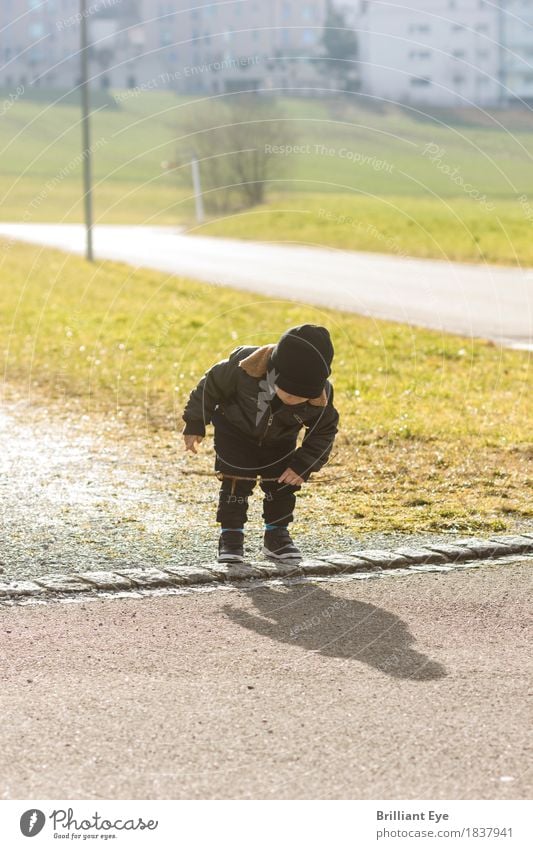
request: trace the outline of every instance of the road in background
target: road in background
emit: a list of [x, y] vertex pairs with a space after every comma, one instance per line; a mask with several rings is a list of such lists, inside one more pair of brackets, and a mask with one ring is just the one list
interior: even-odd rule
[[[121, 261], [205, 281], [261, 293], [276, 298], [295, 300], [464, 335], [489, 339], [506, 346], [533, 350], [533, 269], [517, 269], [485, 265], [473, 265], [322, 248], [259, 243], [188, 235], [168, 227], [100, 226], [94, 232], [96, 258]], [[84, 252], [84, 230], [82, 225], [1, 223], [0, 236], [28, 241], [80, 254]]]

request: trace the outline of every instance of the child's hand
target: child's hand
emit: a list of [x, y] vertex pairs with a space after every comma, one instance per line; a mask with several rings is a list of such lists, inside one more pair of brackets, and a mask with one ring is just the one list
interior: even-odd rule
[[190, 451], [197, 454], [197, 444], [199, 444], [203, 441], [203, 437], [198, 435], [184, 435], [185, 449], [186, 451]]
[[300, 485], [304, 483], [304, 479], [295, 472], [290, 468], [287, 468], [283, 473], [278, 480], [279, 483], [286, 483], [292, 485]]

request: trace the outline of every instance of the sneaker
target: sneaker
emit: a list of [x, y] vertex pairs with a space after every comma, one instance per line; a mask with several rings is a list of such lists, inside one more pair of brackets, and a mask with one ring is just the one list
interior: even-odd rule
[[221, 532], [218, 545], [218, 562], [244, 562], [244, 532], [236, 530], [230, 530]]
[[303, 559], [300, 551], [294, 543], [287, 528], [285, 527], [280, 527], [272, 530], [266, 530], [264, 534], [264, 539], [263, 552], [268, 558], [283, 561], [294, 561]]

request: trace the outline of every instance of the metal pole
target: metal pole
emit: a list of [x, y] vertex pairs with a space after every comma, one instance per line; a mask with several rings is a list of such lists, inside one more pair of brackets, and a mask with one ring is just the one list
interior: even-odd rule
[[89, 67], [86, 0], [80, 0], [81, 30], [81, 93], [82, 115], [82, 142], [84, 197], [86, 235], [86, 260], [93, 263], [93, 224], [91, 152], [89, 82], [88, 83]]
[[193, 186], [195, 198], [196, 218], [198, 223], [203, 223], [205, 220], [205, 214], [202, 191], [200, 170], [198, 160], [194, 154], [191, 162]]

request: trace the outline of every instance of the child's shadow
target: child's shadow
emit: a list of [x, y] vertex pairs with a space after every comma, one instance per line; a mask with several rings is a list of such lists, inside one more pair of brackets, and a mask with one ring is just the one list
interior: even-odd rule
[[254, 615], [229, 605], [223, 608], [229, 618], [241, 626], [273, 639], [328, 656], [350, 659], [367, 664], [395, 678], [429, 681], [443, 678], [448, 674], [442, 665], [410, 647], [415, 640], [404, 621], [394, 614], [369, 603], [343, 599], [318, 586], [293, 586], [281, 588], [262, 587], [247, 593], [247, 597], [251, 597], [260, 615]]

